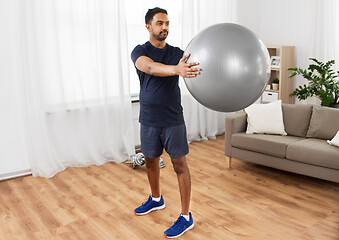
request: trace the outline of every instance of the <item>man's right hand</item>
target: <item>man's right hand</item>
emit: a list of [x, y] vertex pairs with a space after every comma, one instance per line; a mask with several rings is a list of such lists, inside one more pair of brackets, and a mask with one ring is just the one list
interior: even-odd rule
[[200, 74], [201, 69], [199, 68], [193, 68], [193, 66], [196, 66], [200, 64], [198, 63], [186, 63], [187, 60], [190, 56], [190, 54], [187, 55], [180, 59], [179, 63], [176, 66], [176, 75], [178, 75], [184, 78], [191, 78], [195, 77]]

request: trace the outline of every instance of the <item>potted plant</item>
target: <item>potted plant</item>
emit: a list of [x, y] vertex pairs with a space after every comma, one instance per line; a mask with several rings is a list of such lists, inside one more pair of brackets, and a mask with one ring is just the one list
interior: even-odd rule
[[336, 79], [339, 74], [339, 70], [337, 73], [332, 69], [332, 65], [335, 64], [335, 60], [331, 60], [325, 63], [322, 62], [314, 58], [308, 58], [315, 63], [309, 65], [308, 69], [294, 68], [287, 69], [294, 71], [290, 73], [289, 78], [293, 77], [297, 75], [301, 75], [308, 80], [308, 85], [298, 86], [290, 96], [297, 96], [299, 100], [304, 100], [309, 97], [314, 96], [318, 97], [321, 101], [321, 105], [324, 106], [339, 107], [339, 83]]
[[278, 90], [279, 88], [279, 79], [278, 78], [274, 78], [273, 80], [272, 78], [272, 89], [274, 90]]

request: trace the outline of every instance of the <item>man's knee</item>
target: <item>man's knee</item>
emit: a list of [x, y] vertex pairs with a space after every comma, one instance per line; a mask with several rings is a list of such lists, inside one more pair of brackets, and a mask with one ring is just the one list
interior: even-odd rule
[[146, 168], [147, 167], [151, 167], [157, 165], [159, 165], [159, 157], [157, 158], [151, 158], [145, 157]]
[[172, 160], [174, 171], [177, 173], [175, 174], [180, 174], [186, 172], [188, 168], [187, 165], [185, 157], [180, 157], [182, 158], [172, 159]]

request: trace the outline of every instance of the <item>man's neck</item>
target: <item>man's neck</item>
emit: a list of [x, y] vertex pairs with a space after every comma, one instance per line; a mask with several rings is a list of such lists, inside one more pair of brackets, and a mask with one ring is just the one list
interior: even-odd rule
[[165, 40], [161, 41], [155, 39], [151, 39], [149, 40], [150, 42], [154, 47], [162, 49], [165, 48], [166, 44]]

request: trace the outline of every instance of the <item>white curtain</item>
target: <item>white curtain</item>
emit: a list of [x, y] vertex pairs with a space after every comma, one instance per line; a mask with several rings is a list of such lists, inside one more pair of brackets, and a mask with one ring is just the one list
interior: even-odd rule
[[313, 24], [312, 53], [311, 51], [312, 56], [324, 62], [331, 60], [336, 60], [336, 67], [339, 71], [339, 4], [338, 0], [313, 0], [312, 4], [313, 10], [312, 16], [314, 16], [312, 26]]
[[33, 176], [51, 177], [67, 167], [86, 166], [93, 164], [99, 165], [109, 161], [121, 162], [127, 159], [134, 151], [131, 103], [129, 91], [129, 71], [128, 67], [129, 55], [127, 51], [127, 39], [123, 0], [21, 0], [22, 64], [23, 72], [22, 76], [25, 107], [27, 138], [29, 144], [31, 167]]
[[[227, 22], [231, 22], [235, 18], [234, 14], [235, 4], [234, 0], [214, 0], [213, 2], [206, 0], [186, 0], [182, 2], [182, 49], [185, 49], [192, 38], [205, 28], [218, 23]], [[215, 139], [215, 136], [224, 133], [225, 129], [225, 118], [228, 113], [222, 113], [211, 110], [203, 106], [194, 99], [188, 91], [184, 83], [184, 80], [180, 80], [180, 85], [182, 97], [182, 103], [184, 111], [184, 116], [186, 123], [188, 138], [189, 141], [197, 141], [211, 139]]]

